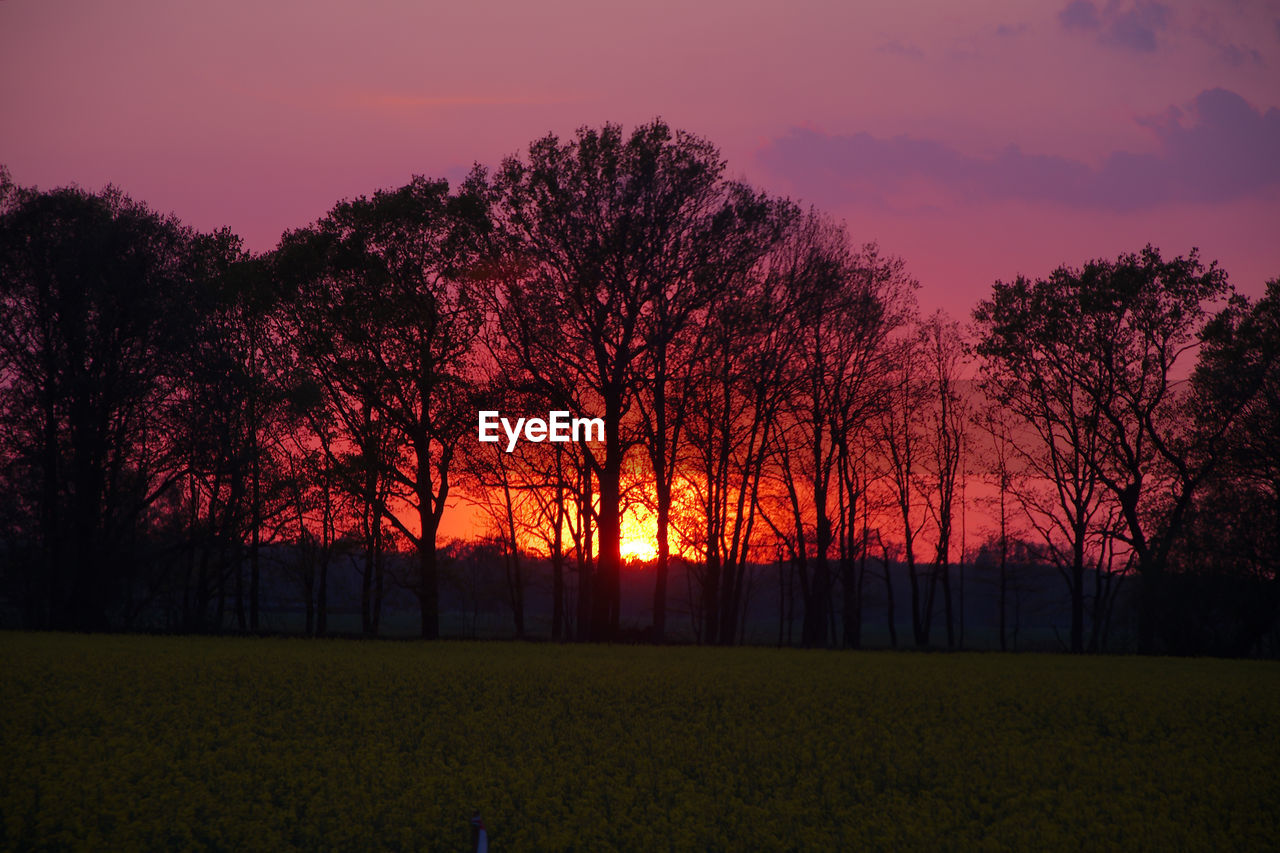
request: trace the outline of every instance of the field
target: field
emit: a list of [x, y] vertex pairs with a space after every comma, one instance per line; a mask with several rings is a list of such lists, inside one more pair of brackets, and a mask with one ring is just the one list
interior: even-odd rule
[[495, 850], [916, 849], [1267, 849], [1280, 837], [1280, 667], [1273, 663], [1209, 660], [820, 652], [772, 650], [43, 635], [0, 633], [0, 849], [466, 850], [471, 811], [481, 809]]

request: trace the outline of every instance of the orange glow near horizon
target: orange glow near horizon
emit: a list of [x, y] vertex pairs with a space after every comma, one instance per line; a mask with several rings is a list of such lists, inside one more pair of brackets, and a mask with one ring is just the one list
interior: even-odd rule
[[[967, 480], [962, 506], [956, 507], [952, 543], [953, 552], [963, 544], [970, 550], [978, 548], [997, 522], [991, 511], [997, 491], [982, 476]], [[621, 520], [619, 553], [624, 566], [639, 572], [657, 561], [657, 516], [639, 500], [626, 501]], [[499, 536], [477, 507], [455, 497], [446, 513], [437, 538], [438, 546], [453, 540], [477, 541]], [[694, 506], [695, 497], [690, 490], [677, 489], [674, 496], [673, 521], [669, 534], [671, 556], [697, 562], [706, 557], [701, 547], [682, 538], [678, 525], [682, 520], [689, 529], [697, 529], [702, 516]], [[870, 519], [871, 530], [884, 530], [886, 543], [897, 545], [901, 520], [891, 513]], [[547, 558], [547, 542], [537, 533], [526, 528], [520, 531], [520, 547], [525, 554]], [[753, 540], [754, 560], [773, 559], [774, 544], [763, 531], [763, 524], [757, 523]], [[416, 535], [419, 528], [416, 512], [405, 504], [395, 510], [405, 525]], [[916, 543], [917, 550], [934, 546], [929, 534], [921, 534]], [[572, 549], [572, 533], [566, 522], [563, 545], [567, 549]], [[592, 554], [599, 559], [598, 527], [593, 532]]]
[[621, 521], [621, 531], [620, 554], [623, 561], [632, 562], [647, 563], [657, 559], [656, 520], [645, 508], [633, 505], [624, 512]]

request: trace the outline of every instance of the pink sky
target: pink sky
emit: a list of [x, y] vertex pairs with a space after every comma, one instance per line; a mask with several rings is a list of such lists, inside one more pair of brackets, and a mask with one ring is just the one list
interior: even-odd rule
[[1224, 265], [1239, 288], [1255, 295], [1280, 264], [1280, 2], [861, 2], [650, 2], [619, 5], [592, 0], [444, 3], [385, 0], [362, 3], [0, 0], [0, 158], [18, 183], [46, 187], [74, 182], [94, 190], [109, 182], [203, 230], [228, 225], [254, 250], [270, 249], [283, 229], [312, 222], [339, 198], [405, 182], [411, 174], [457, 177], [474, 161], [492, 165], [540, 135], [613, 120], [629, 126], [658, 115], [719, 145], [733, 175], [816, 204], [847, 221], [854, 241], [874, 240], [904, 259], [921, 282], [920, 303], [965, 317], [993, 280], [1155, 245], [1172, 255], [1195, 246]]
[[[876, 240], [921, 279], [921, 305], [964, 319], [994, 280], [1137, 250], [1149, 241], [1171, 255], [1199, 246], [1205, 259], [1219, 259], [1240, 289], [1255, 296], [1280, 267], [1280, 2], [1027, 2], [731, 0], [615, 4], [595, 0], [441, 3], [377, 0], [363, 3], [134, 0], [0, 0], [0, 160], [19, 184], [49, 187], [75, 182], [94, 191], [111, 181], [132, 195], [203, 230], [229, 225], [255, 250], [269, 250], [284, 229], [311, 223], [341, 198], [403, 183], [414, 173], [458, 178], [475, 162], [492, 165], [542, 135], [610, 121], [631, 125], [657, 117], [713, 140], [728, 159], [729, 174], [811, 202], [846, 220], [855, 242]], [[466, 515], [449, 514], [448, 533], [466, 533]]]

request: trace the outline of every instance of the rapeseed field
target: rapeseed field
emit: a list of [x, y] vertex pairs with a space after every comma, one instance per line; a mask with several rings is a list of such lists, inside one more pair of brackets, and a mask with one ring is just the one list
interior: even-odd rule
[[494, 850], [888, 850], [1273, 849], [1280, 838], [1280, 666], [1268, 662], [976, 654], [853, 653], [777, 650], [143, 637], [0, 633], [0, 848], [23, 850], [466, 850], [472, 811], [482, 812]]

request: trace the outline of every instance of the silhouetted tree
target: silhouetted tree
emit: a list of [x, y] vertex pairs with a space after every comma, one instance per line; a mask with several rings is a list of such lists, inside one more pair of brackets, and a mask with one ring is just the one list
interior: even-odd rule
[[645, 355], [658, 340], [652, 319], [661, 304], [671, 309], [664, 334], [680, 327], [687, 309], [684, 298], [670, 298], [674, 288], [684, 287], [704, 259], [705, 233], [719, 203], [723, 162], [710, 143], [654, 120], [625, 137], [617, 125], [581, 130], [567, 143], [551, 135], [533, 143], [524, 159], [513, 157], [505, 161], [497, 176], [507, 239], [505, 265], [498, 273], [505, 284], [501, 326], [516, 359], [557, 406], [605, 420], [604, 448], [585, 446], [585, 457], [599, 489], [597, 577], [583, 587], [590, 597], [590, 639], [610, 639], [617, 633], [619, 610], [621, 479], [624, 457], [636, 439], [629, 415], [635, 405], [637, 384], [654, 379], [645, 375]]
[[1253, 304], [1239, 296], [1207, 325], [1202, 336], [1204, 343], [1193, 379], [1197, 415], [1201, 430], [1213, 428], [1216, 421], [1235, 412], [1235, 427], [1225, 434], [1224, 462], [1220, 473], [1224, 480], [1255, 494], [1259, 511], [1246, 513], [1252, 522], [1246, 526], [1253, 531], [1251, 549], [1263, 562], [1258, 566], [1273, 579], [1280, 580], [1280, 567], [1275, 558], [1280, 552], [1280, 278], [1268, 282], [1263, 298]]
[[928, 509], [936, 530], [934, 572], [942, 587], [944, 614], [948, 648], [956, 648], [956, 633], [950, 570], [950, 560], [962, 459], [964, 452], [969, 403], [960, 390], [960, 375], [964, 346], [958, 325], [939, 311], [920, 325], [921, 347], [929, 388], [928, 423], [929, 460], [927, 465], [930, 481], [925, 492]]
[[[922, 575], [917, 552], [919, 540], [928, 524], [928, 513], [921, 504], [920, 488], [925, 455], [928, 449], [928, 412], [931, 400], [920, 338], [916, 336], [898, 341], [893, 352], [893, 366], [888, 378], [889, 402], [879, 411], [876, 423], [880, 449], [886, 471], [885, 479], [900, 531], [900, 560], [906, 567], [910, 586], [913, 639], [918, 648], [929, 646], [936, 591], [937, 572]], [[885, 560], [889, 559], [890, 551], [884, 547]]]
[[0, 197], [0, 414], [8, 460], [6, 490], [17, 507], [24, 538], [35, 544], [27, 589], [41, 601], [27, 610], [35, 625], [98, 630], [109, 627], [141, 566], [137, 547], [160, 500], [184, 473], [184, 460], [173, 434], [192, 328], [197, 328], [207, 261], [221, 254], [208, 244], [225, 238], [202, 238], [173, 218], [160, 216], [111, 187], [95, 195], [73, 187], [42, 192], [19, 188], [6, 179]]
[[[276, 349], [275, 381], [286, 396], [289, 429], [279, 437], [288, 444], [282, 451], [290, 466], [290, 519], [294, 526], [293, 540], [297, 549], [295, 570], [305, 598], [306, 633], [323, 636], [327, 632], [329, 604], [328, 589], [329, 571], [339, 546], [339, 532], [348, 515], [339, 469], [340, 426], [328, 417], [322, 388], [307, 372], [307, 365], [290, 346]], [[287, 339], [290, 320], [287, 311], [280, 315], [280, 336]]]
[[996, 494], [988, 500], [994, 507], [997, 524], [996, 532], [986, 548], [996, 554], [998, 595], [998, 628], [1000, 651], [1007, 651], [1007, 622], [1010, 587], [1008, 558], [1012, 523], [1010, 502], [1015, 499], [1013, 494], [1015, 482], [1022, 470], [1017, 463], [1018, 447], [1015, 431], [1015, 421], [1011, 412], [994, 401], [984, 399], [981, 406], [971, 414], [975, 426], [984, 440], [984, 449], [979, 454], [984, 478], [996, 488]]
[[730, 266], [722, 283], [715, 289], [691, 351], [684, 356], [688, 369], [682, 387], [686, 446], [668, 471], [676, 477], [688, 505], [676, 523], [686, 553], [700, 556], [691, 569], [700, 587], [695, 602], [700, 637], [708, 642], [733, 643], [742, 601], [763, 472], [777, 415], [786, 397], [786, 369], [794, 344], [796, 296], [779, 264], [786, 241], [776, 242], [799, 214], [792, 206], [780, 203], [760, 211], [754, 241], [765, 254], [749, 267]]
[[832, 516], [838, 509], [838, 461], [853, 462], [846, 449], [852, 431], [862, 429], [869, 416], [879, 410], [885, 398], [884, 377], [889, 369], [889, 337], [908, 319], [914, 282], [905, 275], [900, 261], [880, 258], [873, 245], [854, 253], [843, 228], [813, 212], [801, 220], [792, 236], [783, 265], [798, 306], [794, 316], [796, 343], [788, 363], [789, 392], [774, 446], [784, 498], [768, 515], [771, 526], [781, 534], [780, 518], [786, 517], [784, 536], [796, 564], [805, 606], [802, 641], [809, 646], [825, 646], [834, 632], [833, 583], [830, 560], [836, 532]]
[[[445, 182], [416, 178], [404, 187], [341, 203], [313, 228], [285, 235], [277, 261], [296, 284], [293, 321], [287, 325], [303, 363], [324, 392], [328, 414], [341, 424], [364, 476], [358, 493], [374, 515], [366, 526], [367, 535], [378, 538], [383, 517], [413, 545], [417, 559], [416, 594], [420, 603], [422, 637], [437, 638], [439, 630], [436, 536], [450, 491], [450, 471], [458, 442], [475, 427], [472, 351], [482, 318], [473, 275], [488, 224], [487, 195], [482, 176], [476, 173], [453, 195]], [[378, 542], [366, 545], [377, 554]]]
[[1234, 428], [1225, 435], [1222, 459], [1189, 506], [1184, 532], [1170, 553], [1170, 576], [1160, 594], [1161, 638], [1167, 648], [1180, 653], [1244, 655], [1254, 651], [1262, 637], [1275, 629], [1280, 613], [1280, 475], [1280, 280], [1269, 282], [1263, 298], [1253, 303], [1239, 295], [1205, 327], [1199, 361], [1192, 379], [1196, 430], [1214, 430], [1218, 421], [1238, 409]]
[[[489, 537], [501, 555], [507, 592], [517, 638], [525, 638], [525, 594], [527, 582], [522, 553], [526, 550], [523, 543], [544, 521], [549, 522], [556, 517], [553, 509], [549, 519], [543, 515], [544, 505], [535, 496], [546, 491], [562, 492], [561, 485], [551, 478], [544, 478], [528, 457], [542, 455], [543, 449], [559, 450], [559, 444], [520, 444], [509, 454], [504, 443], [482, 444], [464, 456], [469, 498], [486, 522], [491, 533]], [[499, 396], [508, 404], [517, 402], [517, 394], [496, 394], [492, 391], [487, 397], [490, 401]], [[547, 538], [557, 541], [548, 524]]]
[[[1206, 270], [1196, 253], [1166, 261], [1150, 246], [1138, 254], [1121, 255], [1116, 261], [1093, 260], [1080, 269], [1058, 268], [1046, 279], [998, 284], [974, 315], [985, 331], [979, 351], [1000, 371], [1002, 392], [1009, 401], [1021, 401], [1029, 423], [1045, 425], [1044, 442], [1066, 442], [1069, 456], [1085, 469], [1054, 470], [1056, 488], [1073, 488], [1073, 476], [1082, 484], [1094, 478], [1114, 496], [1124, 522], [1123, 540], [1132, 549], [1143, 586], [1138, 648], [1152, 651], [1160, 584], [1195, 491], [1217, 463], [1225, 437], [1239, 415], [1239, 404], [1222, 409], [1216, 422], [1205, 429], [1194, 429], [1186, 416], [1187, 393], [1176, 382], [1178, 360], [1196, 345], [1212, 304], [1231, 293], [1224, 273], [1212, 264]], [[1083, 607], [1073, 606], [1072, 649], [1083, 648]], [[1082, 558], [1073, 558], [1073, 599], [1082, 596]], [[1081, 503], [1072, 535], [1077, 552], [1083, 547]], [[1084, 501], [1089, 493], [1086, 487], [1068, 501]]]
[[[214, 563], [220, 596], [228, 578], [234, 581], [236, 619], [240, 630], [260, 630], [263, 543], [274, 540], [287, 508], [289, 495], [287, 449], [277, 438], [288, 429], [284, 394], [273, 373], [276, 343], [271, 328], [276, 296], [265, 263], [242, 252], [238, 240], [224, 234], [218, 252], [217, 274], [211, 281], [210, 299], [194, 332], [182, 404], [183, 433], [175, 438], [189, 455], [185, 494], [191, 519], [205, 518], [198, 541], [189, 543], [202, 569], [195, 590], [208, 581], [208, 567]], [[188, 617], [205, 628], [202, 604], [188, 611]], [[190, 597], [198, 605], [200, 594]]]
[[[640, 331], [645, 346], [639, 369], [648, 379], [638, 384], [639, 425], [653, 478], [657, 547], [653, 609], [653, 637], [660, 643], [665, 635], [673, 492], [687, 437], [686, 427], [699, 392], [694, 374], [705, 366], [705, 347], [702, 343], [727, 294], [745, 288], [745, 278], [779, 238], [793, 208], [738, 184], [707, 186], [704, 198], [688, 204], [687, 222], [672, 223], [682, 245], [663, 275], [668, 285], [655, 289], [651, 308], [642, 318]], [[732, 584], [724, 588], [727, 603], [738, 600]], [[732, 620], [724, 625], [725, 637], [732, 639]]]
[[1096, 522], [1106, 497], [1099, 474], [1102, 461], [1101, 400], [1088, 392], [1091, 353], [1068, 336], [1089, 334], [1085, 328], [1056, 327], [1060, 340], [1029, 341], [1032, 334], [1039, 334], [1031, 283], [1021, 278], [1008, 286], [997, 284], [994, 299], [980, 303], [974, 314], [981, 338], [976, 349], [982, 357], [982, 383], [988, 397], [1017, 417], [1027, 431], [1023, 440], [1012, 444], [1025, 477], [1018, 482], [1018, 497], [1030, 523], [1043, 538], [1065, 578], [1071, 599], [1072, 617], [1070, 648], [1075, 653], [1084, 652], [1085, 571], [1090, 559], [1090, 545], [1100, 532]]
[[834, 462], [838, 496], [835, 526], [842, 593], [842, 636], [845, 647], [860, 648], [864, 577], [869, 556], [873, 505], [877, 515], [890, 507], [873, 496], [873, 483], [884, 474], [877, 461], [875, 421], [891, 403], [891, 360], [896, 352], [892, 338], [905, 328], [914, 309], [913, 290], [918, 284], [906, 274], [903, 260], [881, 256], [875, 244], [866, 245], [854, 256], [850, 290], [853, 295], [831, 340], [832, 362], [842, 366], [831, 375], [830, 399], [833, 443], [836, 451]]

